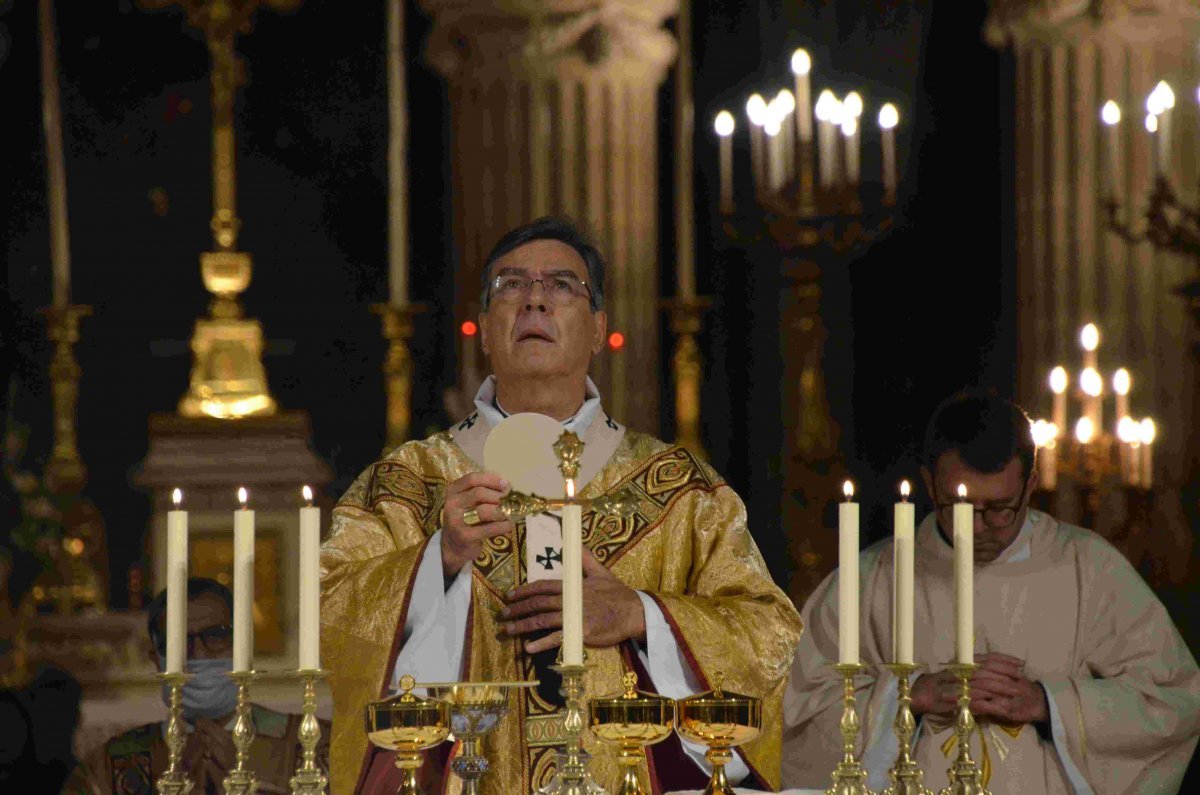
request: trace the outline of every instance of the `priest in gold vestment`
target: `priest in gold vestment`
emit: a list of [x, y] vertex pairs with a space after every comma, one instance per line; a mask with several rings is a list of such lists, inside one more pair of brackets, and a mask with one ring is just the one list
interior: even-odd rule
[[[914, 583], [914, 662], [926, 667], [912, 687], [912, 709], [919, 723], [913, 753], [934, 792], [945, 786], [956, 749], [953, 725], [959, 686], [945, 665], [955, 656], [955, 610], [950, 505], [959, 483], [965, 484], [975, 508], [975, 663], [971, 708], [980, 729], [972, 734], [971, 752], [992, 795], [1097, 795], [1177, 793], [1200, 734], [1200, 670], [1163, 606], [1122, 555], [1099, 535], [1028, 508], [1029, 496], [1036, 487], [1035, 451], [1027, 415], [1017, 406], [992, 395], [966, 393], [948, 400], [932, 419], [925, 441], [923, 479], [938, 509], [916, 528]], [[798, 649], [785, 700], [785, 786], [825, 786], [841, 752], [842, 681], [829, 668], [837, 658], [837, 574], [835, 570], [808, 600], [802, 613], [808, 629]], [[859, 678], [860, 748], [871, 788], [883, 788], [898, 749], [892, 726], [897, 706], [897, 679], [880, 666], [892, 660], [893, 544], [890, 538], [865, 549], [860, 556], [861, 656], [868, 675]]]
[[[322, 555], [322, 641], [334, 699], [331, 792], [395, 792], [391, 755], [368, 745], [362, 707], [393, 692], [401, 674], [412, 673], [418, 681], [541, 679], [544, 686], [514, 693], [512, 710], [484, 745], [492, 769], [481, 781], [487, 795], [526, 794], [550, 781], [562, 735], [558, 697], [547, 669], [561, 640], [561, 584], [531, 576], [537, 568], [553, 568], [558, 550], [539, 516], [512, 524], [499, 513], [498, 502], [509, 486], [499, 475], [481, 471], [487, 431], [511, 413], [534, 412], [556, 418], [584, 440], [579, 497], [587, 499], [631, 485], [639, 497], [635, 515], [617, 518], [584, 511], [584, 636], [590, 668], [585, 680], [587, 698], [620, 692], [623, 670], [639, 671], [639, 687], [676, 698], [709, 689], [720, 673], [727, 689], [762, 697], [764, 732], [741, 750], [729, 769], [730, 778], [768, 790], [779, 786], [781, 707], [785, 681], [801, 628], [796, 609], [773, 581], [749, 532], [743, 503], [713, 469], [685, 450], [624, 428], [605, 413], [586, 370], [606, 339], [602, 260], [576, 229], [563, 221], [545, 218], [512, 231], [496, 244], [485, 267], [480, 328], [493, 371], [476, 396], [477, 411], [449, 431], [402, 445], [366, 470], [339, 501]], [[654, 748], [639, 774], [655, 792], [704, 784], [703, 748], [685, 747], [674, 737]], [[618, 780], [616, 753], [585, 736], [593, 777], [609, 788]], [[443, 760], [430, 759], [422, 775], [433, 792], [457, 791]]]

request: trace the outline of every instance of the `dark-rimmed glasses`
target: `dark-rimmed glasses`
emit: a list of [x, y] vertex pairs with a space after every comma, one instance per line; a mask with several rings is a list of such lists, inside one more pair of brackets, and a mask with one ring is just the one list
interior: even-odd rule
[[[197, 641], [199, 641], [210, 654], [218, 654], [232, 650], [232, 644], [233, 628], [227, 624], [207, 627], [196, 632], [188, 632], [186, 638], [186, 654], [189, 658], [194, 656]], [[155, 636], [156, 648], [160, 656], [166, 657], [166, 641], [165, 636]]]
[[[1015, 505], [987, 506], [982, 508], [973, 507], [974, 514], [982, 516], [984, 524], [991, 529], [999, 530], [1011, 527], [1024, 504], [1028, 488], [1028, 479], [1024, 485]], [[956, 502], [935, 502], [935, 507], [939, 513], [952, 509]]]

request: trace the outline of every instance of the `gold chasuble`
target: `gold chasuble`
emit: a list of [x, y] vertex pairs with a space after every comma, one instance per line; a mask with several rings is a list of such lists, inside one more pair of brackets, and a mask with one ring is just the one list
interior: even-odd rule
[[[592, 498], [631, 485], [640, 499], [636, 514], [622, 518], [583, 513], [583, 540], [594, 556], [630, 587], [647, 593], [657, 601], [695, 678], [707, 690], [720, 671], [729, 689], [763, 697], [763, 731], [758, 739], [739, 750], [759, 787], [779, 787], [782, 695], [801, 627], [794, 605], [774, 583], [747, 528], [744, 504], [714, 470], [689, 452], [619, 426], [600, 411], [585, 435], [581, 498]], [[428, 539], [436, 532], [446, 484], [481, 468], [483, 442], [489, 431], [483, 419], [474, 414], [455, 429], [401, 446], [363, 472], [334, 509], [330, 535], [322, 549], [322, 653], [334, 696], [331, 793], [362, 792], [376, 753], [366, 738], [363, 713], [366, 703], [388, 696], [394, 662], [400, 650], [412, 586]], [[525, 580], [522, 521], [511, 535], [491, 538], [474, 564], [463, 671], [446, 671], [446, 680], [529, 680], [537, 677], [520, 641], [503, 636], [498, 615], [505, 592]], [[492, 770], [481, 781], [485, 795], [526, 794], [550, 781], [562, 735], [557, 709], [530, 687], [512, 694], [512, 709], [483, 745]], [[636, 649], [628, 642], [612, 648], [588, 648], [587, 699], [622, 691], [622, 672], [636, 663]], [[620, 779], [615, 753], [584, 732], [593, 777], [608, 787]], [[432, 760], [423, 772], [432, 792], [457, 792], [461, 784]], [[653, 759], [640, 772], [654, 792], [660, 792], [677, 770], [656, 770]], [[680, 754], [681, 765], [699, 769]]]

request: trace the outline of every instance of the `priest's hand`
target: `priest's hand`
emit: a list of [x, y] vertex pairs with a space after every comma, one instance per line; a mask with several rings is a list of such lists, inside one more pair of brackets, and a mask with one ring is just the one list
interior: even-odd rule
[[[972, 714], [976, 717], [986, 717], [996, 721], [1024, 724], [1048, 720], [1048, 707], [1043, 687], [1023, 676], [1024, 660], [1000, 653], [989, 653], [976, 658], [977, 668], [972, 676], [970, 693]], [[937, 673], [921, 675], [913, 685], [911, 707], [915, 715], [928, 714], [952, 718], [957, 710], [957, 700], [961, 692], [961, 685], [957, 677], [948, 669]]]
[[[477, 558], [486, 539], [511, 532], [514, 525], [500, 513], [499, 501], [509, 490], [509, 483], [497, 474], [477, 472], [466, 475], [447, 485], [442, 521], [441, 548], [444, 576], [453, 577], [465, 566]], [[466, 513], [469, 509], [476, 512], [480, 523], [472, 525], [466, 522]]]
[[[583, 622], [584, 644], [594, 647], [610, 647], [629, 639], [642, 639], [645, 635], [645, 613], [640, 597], [598, 561], [588, 549], [583, 548]], [[544, 637], [526, 642], [525, 651], [531, 654], [560, 646], [562, 642], [562, 583], [558, 580], [542, 580], [518, 586], [507, 594], [508, 606], [501, 611], [501, 619], [509, 619], [503, 628], [507, 635], [516, 637], [548, 629], [555, 630]]]
[[236, 764], [236, 748], [233, 743], [231, 733], [211, 719], [200, 718], [195, 722], [194, 735], [200, 739], [203, 745], [202, 768], [206, 773], [209, 781], [219, 785]]

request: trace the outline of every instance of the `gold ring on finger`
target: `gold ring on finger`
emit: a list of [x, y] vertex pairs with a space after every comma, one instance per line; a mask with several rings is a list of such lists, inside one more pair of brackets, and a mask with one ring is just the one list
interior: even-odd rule
[[469, 526], [474, 526], [480, 524], [482, 521], [475, 507], [464, 509], [462, 517], [464, 522]]

